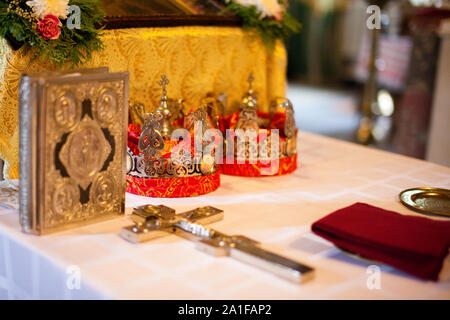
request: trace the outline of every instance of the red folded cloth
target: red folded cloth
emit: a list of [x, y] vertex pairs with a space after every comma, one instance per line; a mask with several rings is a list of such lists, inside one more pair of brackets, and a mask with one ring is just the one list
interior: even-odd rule
[[364, 257], [382, 262], [424, 279], [429, 279], [437, 281], [444, 260], [449, 251], [450, 243], [450, 221], [438, 221], [416, 216], [406, 216], [362, 203], [358, 203], [336, 211], [316, 222], [312, 226], [312, 232], [330, 241], [339, 247], [358, 254]]

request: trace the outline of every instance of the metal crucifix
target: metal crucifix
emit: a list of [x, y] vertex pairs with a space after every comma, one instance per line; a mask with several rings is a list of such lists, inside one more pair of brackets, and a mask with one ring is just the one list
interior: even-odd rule
[[174, 209], [161, 205], [157, 206], [147, 205], [135, 208], [131, 217], [135, 224], [122, 229], [122, 237], [131, 242], [141, 242], [164, 236], [170, 233], [175, 233], [191, 240], [195, 240], [199, 249], [215, 256], [230, 256], [236, 259], [273, 273], [283, 278], [297, 283], [301, 283], [312, 277], [314, 269], [308, 266], [266, 250], [261, 247], [259, 242], [240, 235], [230, 236], [205, 226], [204, 224], [212, 223], [223, 219], [223, 210], [209, 206], [199, 208], [179, 214], [176, 214]]

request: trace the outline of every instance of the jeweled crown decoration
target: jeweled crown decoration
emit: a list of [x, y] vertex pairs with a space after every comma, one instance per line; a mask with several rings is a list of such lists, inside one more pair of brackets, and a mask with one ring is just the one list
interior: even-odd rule
[[226, 137], [224, 141], [224, 157], [221, 167], [221, 173], [232, 175], [254, 177], [276, 175], [281, 175], [293, 172], [297, 167], [297, 129], [295, 123], [293, 105], [287, 98], [283, 97], [276, 98], [270, 103], [269, 112], [262, 112], [259, 107], [256, 91], [254, 87], [255, 76], [251, 73], [248, 78], [248, 90], [243, 96], [239, 106], [239, 110], [229, 115], [222, 115], [219, 128]]
[[[202, 130], [199, 135], [203, 135], [206, 129], [211, 128], [211, 124], [208, 120], [208, 110], [205, 105], [183, 116], [180, 111], [182, 100], [177, 100], [169, 99], [167, 95], [167, 87], [170, 83], [166, 75], [162, 75], [161, 79], [158, 83], [162, 89], [160, 104], [154, 112], [144, 114], [135, 118], [144, 120], [141, 129], [136, 132], [136, 139], [139, 134], [137, 145], [138, 149], [128, 147], [128, 175], [141, 178], [177, 178], [209, 175], [215, 173], [218, 168], [215, 162], [214, 156], [210, 154], [205, 154], [201, 151], [197, 151], [195, 147], [190, 140], [182, 140], [178, 142], [171, 139], [174, 130], [182, 128], [189, 132], [193, 130], [196, 124], [200, 122]], [[135, 110], [135, 114], [140, 113]]]
[[[268, 114], [258, 111], [258, 107], [257, 98], [253, 88], [254, 76], [252, 72], [248, 78], [249, 89], [243, 96], [240, 106], [240, 111], [231, 115], [224, 126], [226, 129], [243, 130], [252, 130], [256, 131], [258, 142], [257, 148], [259, 151], [258, 158], [266, 158], [271, 155], [274, 151], [271, 152], [270, 137], [273, 134], [272, 129], [278, 129], [279, 138], [279, 150], [277, 158], [291, 157], [297, 153], [296, 148], [297, 130], [294, 117], [294, 111], [293, 106], [289, 99], [282, 97], [274, 99], [271, 103]], [[245, 150], [237, 150], [240, 148], [235, 148], [235, 158], [241, 158], [248, 159], [250, 154], [254, 151], [248, 149], [253, 147], [247, 141]], [[260, 134], [266, 134], [269, 139], [259, 139]]]
[[249, 88], [247, 93], [243, 96], [241, 106], [240, 105], [241, 110], [239, 115], [239, 119], [236, 125], [235, 129], [252, 130], [258, 130], [259, 128], [257, 116], [257, 100], [254, 96], [253, 85], [254, 77], [252, 72], [248, 78]]

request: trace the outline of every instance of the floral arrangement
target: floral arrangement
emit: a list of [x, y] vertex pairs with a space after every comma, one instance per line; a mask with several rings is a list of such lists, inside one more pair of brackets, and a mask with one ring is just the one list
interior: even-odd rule
[[285, 41], [293, 34], [300, 32], [301, 24], [287, 12], [287, 0], [221, 0], [226, 6], [226, 10], [231, 11], [242, 18], [244, 28], [258, 31], [264, 42], [269, 48], [273, 48], [276, 39], [281, 39]]
[[[0, 0], [0, 36], [8, 39], [16, 46], [27, 45], [34, 49], [37, 57], [42, 60], [61, 66], [68, 63], [75, 67], [90, 59], [92, 51], [104, 49], [100, 39], [101, 29], [97, 27], [104, 20], [104, 13], [98, 0]], [[73, 27], [73, 21], [78, 22]], [[77, 17], [70, 17], [75, 13]]]

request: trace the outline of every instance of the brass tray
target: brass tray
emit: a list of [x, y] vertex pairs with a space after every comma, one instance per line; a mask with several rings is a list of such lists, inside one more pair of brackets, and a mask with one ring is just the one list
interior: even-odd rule
[[421, 213], [432, 214], [450, 217], [450, 190], [446, 189], [423, 187], [425, 188], [414, 188], [405, 190], [400, 193], [399, 197], [402, 204], [409, 208]]

